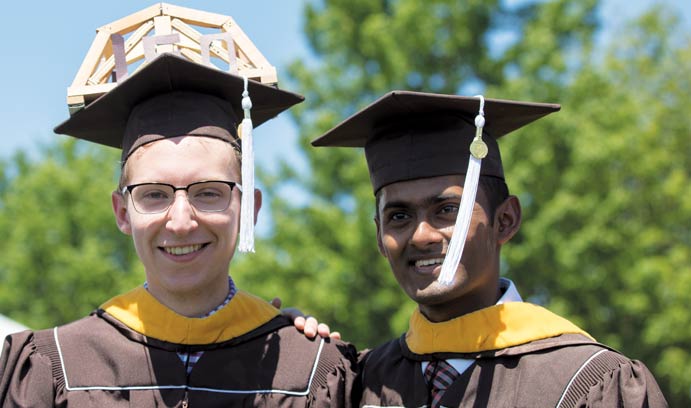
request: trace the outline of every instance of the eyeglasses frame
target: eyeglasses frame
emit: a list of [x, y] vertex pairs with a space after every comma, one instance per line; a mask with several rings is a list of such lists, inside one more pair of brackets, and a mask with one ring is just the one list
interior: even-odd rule
[[[171, 207], [175, 200], [173, 200], [167, 207], [160, 211], [154, 212], [141, 212], [134, 203], [134, 200], [132, 196], [132, 190], [137, 187], [144, 185], [156, 185], [170, 187], [173, 189], [173, 194], [181, 190], [185, 191], [188, 197], [188, 203], [189, 201], [189, 188], [198, 184], [214, 182], [226, 184], [230, 187], [231, 194], [236, 186], [242, 194], [242, 185], [238, 182], [223, 180], [203, 180], [188, 184], [187, 186], [175, 186], [169, 183], [155, 182], [147, 182], [128, 185], [124, 186], [120, 191], [122, 196], [129, 192], [134, 209], [141, 214], [160, 214], [165, 212]], [[222, 212], [226, 210], [228, 206], [220, 210], [203, 210], [196, 207], [190, 202], [190, 205], [198, 211], [211, 213], [218, 212]]]

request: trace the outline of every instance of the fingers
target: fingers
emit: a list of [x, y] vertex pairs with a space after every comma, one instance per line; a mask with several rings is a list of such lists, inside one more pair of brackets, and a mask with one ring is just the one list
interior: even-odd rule
[[324, 338], [330, 337], [334, 339], [341, 339], [341, 336], [339, 332], [331, 332], [330, 327], [326, 324], [317, 322], [318, 320], [310, 316], [298, 316], [293, 319], [294, 326], [299, 330], [302, 331], [305, 336], [311, 339], [315, 338], [318, 335]]
[[[282, 314], [292, 319], [294, 327], [298, 330], [303, 332], [306, 337], [312, 339], [318, 335], [323, 338], [341, 339], [341, 336], [339, 332], [331, 332], [329, 326], [323, 323], [319, 323], [318, 320], [311, 316], [305, 316], [299, 309], [293, 308], [281, 309]], [[273, 306], [280, 309], [281, 306], [281, 298], [276, 297], [270, 302]]]
[[323, 323], [319, 323], [317, 327], [317, 332], [320, 336], [325, 338], [330, 336], [330, 329], [328, 325]]
[[297, 330], [298, 329], [300, 331], [304, 331], [306, 323], [306, 320], [304, 316], [298, 316], [293, 319], [293, 323]]
[[308, 316], [306, 319], [305, 324], [303, 330], [304, 335], [309, 338], [313, 338], [317, 335], [319, 323], [318, 322], [314, 317]]

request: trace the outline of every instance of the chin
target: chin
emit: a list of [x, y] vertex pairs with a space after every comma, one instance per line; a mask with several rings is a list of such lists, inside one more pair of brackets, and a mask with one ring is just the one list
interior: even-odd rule
[[442, 285], [436, 282], [425, 288], [416, 290], [412, 295], [409, 292], [409, 297], [417, 303], [427, 305], [434, 305], [443, 303], [453, 298], [452, 292], [453, 286]]

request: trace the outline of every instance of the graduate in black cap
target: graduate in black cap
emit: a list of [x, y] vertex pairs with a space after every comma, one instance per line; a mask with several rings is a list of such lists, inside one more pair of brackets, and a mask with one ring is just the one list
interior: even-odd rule
[[239, 124], [245, 134], [303, 99], [299, 96], [169, 54], [162, 54], [56, 128], [56, 132], [122, 149], [122, 176], [111, 200], [118, 228], [131, 237], [146, 274], [145, 284], [106, 302], [86, 318], [50, 330], [28, 331], [7, 338], [0, 363], [0, 407], [117, 407], [124, 406], [147, 407], [171, 406], [214, 407], [245, 406], [351, 406], [349, 388], [355, 353], [351, 346], [326, 338], [309, 339], [294, 328], [291, 321], [270, 304], [237, 288], [227, 272], [237, 245], [253, 251], [252, 232], [244, 233], [247, 243], [240, 242], [243, 221], [253, 225], [261, 204], [261, 195], [246, 178], [247, 151], [240, 153]]
[[393, 91], [379, 99], [312, 142], [316, 146], [363, 147], [376, 199], [377, 244], [382, 255], [386, 257], [402, 290], [420, 306], [411, 316], [409, 330], [402, 336], [363, 354], [360, 383], [362, 390], [361, 406], [404, 407], [662, 407], [667, 405], [654, 378], [642, 362], [633, 361], [603, 345], [569, 321], [541, 307], [523, 301], [512, 281], [500, 277], [500, 249], [516, 234], [522, 221], [518, 197], [508, 194], [497, 139], [560, 108], [556, 105], [401, 91]]

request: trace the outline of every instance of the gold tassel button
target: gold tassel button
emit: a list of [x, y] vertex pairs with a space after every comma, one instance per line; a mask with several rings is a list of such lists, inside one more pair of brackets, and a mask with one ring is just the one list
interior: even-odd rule
[[487, 156], [488, 152], [488, 148], [485, 142], [480, 138], [475, 138], [470, 146], [470, 151], [473, 156], [478, 159], [482, 159]]

